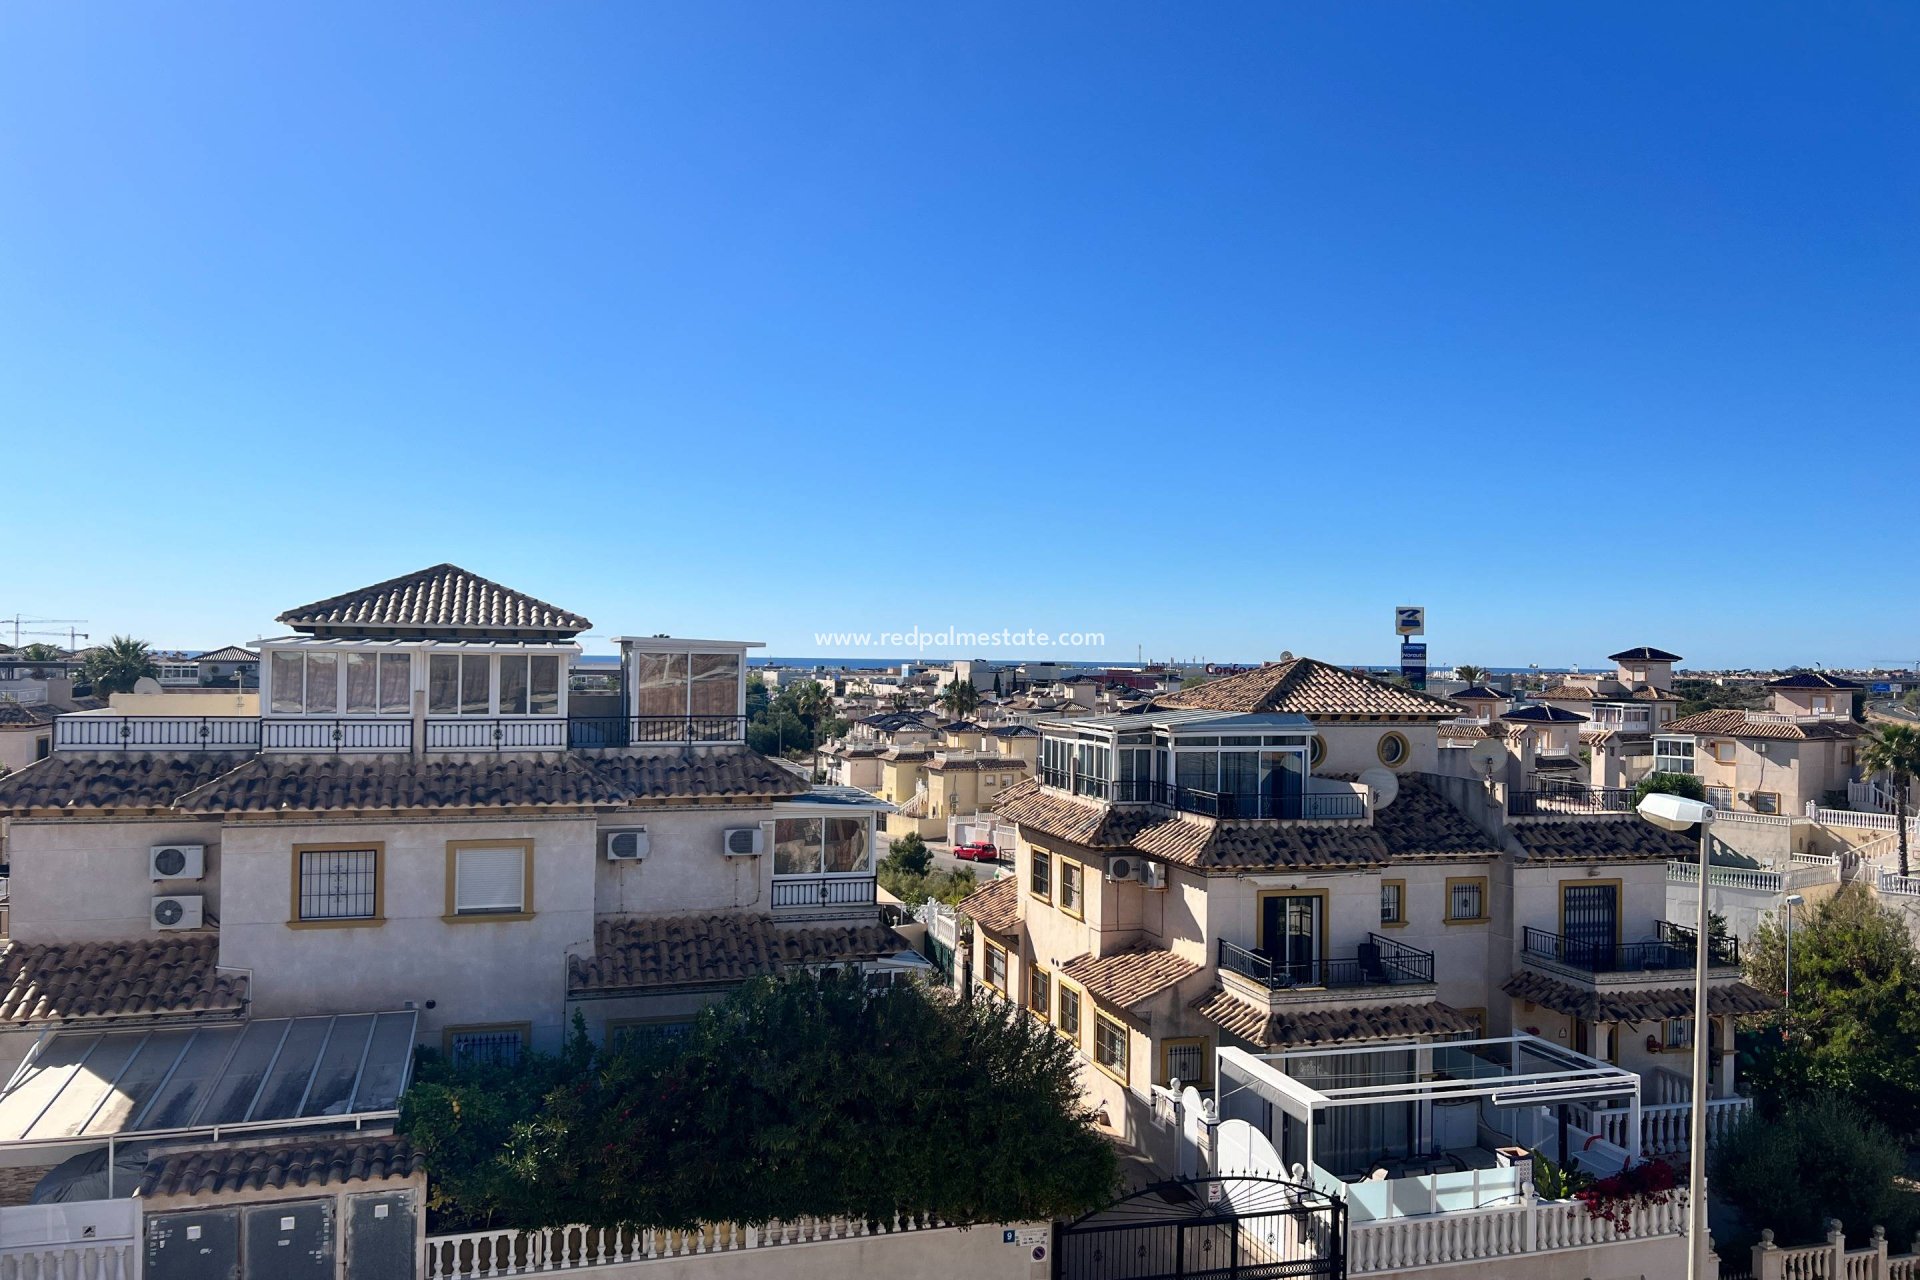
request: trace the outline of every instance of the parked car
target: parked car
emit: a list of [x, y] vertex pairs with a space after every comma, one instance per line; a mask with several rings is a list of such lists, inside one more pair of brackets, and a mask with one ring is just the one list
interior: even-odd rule
[[988, 862], [999, 863], [1001, 856], [999, 850], [994, 844], [986, 842], [963, 843], [953, 847], [953, 853], [956, 859], [965, 861]]

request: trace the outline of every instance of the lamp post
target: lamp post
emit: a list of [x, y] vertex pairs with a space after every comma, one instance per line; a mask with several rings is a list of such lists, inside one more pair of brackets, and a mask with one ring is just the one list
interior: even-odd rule
[[1664, 829], [1682, 831], [1699, 826], [1698, 901], [1693, 1005], [1692, 1074], [1689, 1145], [1688, 1252], [1687, 1280], [1704, 1280], [1707, 1246], [1706, 1126], [1709, 1037], [1706, 1033], [1711, 829], [1716, 810], [1704, 802], [1667, 794], [1650, 793], [1636, 806], [1641, 817]]
[[1793, 907], [1804, 904], [1804, 896], [1791, 893], [1784, 898], [1785, 918], [1785, 959], [1784, 1002], [1786, 1011], [1790, 1016], [1791, 1004], [1791, 957], [1793, 918]]

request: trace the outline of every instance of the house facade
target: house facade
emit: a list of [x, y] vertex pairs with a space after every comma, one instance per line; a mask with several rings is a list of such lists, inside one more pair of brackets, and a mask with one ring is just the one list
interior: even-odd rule
[[1798, 815], [1810, 804], [1845, 807], [1848, 783], [1857, 778], [1857, 745], [1867, 730], [1852, 718], [1853, 697], [1864, 690], [1859, 683], [1817, 671], [1786, 676], [1767, 682], [1771, 705], [1768, 710], [1714, 709], [1666, 723], [1654, 736], [1655, 770], [1698, 775], [1716, 808], [1737, 812]]

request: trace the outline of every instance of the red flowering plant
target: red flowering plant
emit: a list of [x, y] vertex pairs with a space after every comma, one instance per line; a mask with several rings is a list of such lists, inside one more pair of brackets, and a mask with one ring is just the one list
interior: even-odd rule
[[1574, 1198], [1584, 1205], [1590, 1216], [1608, 1222], [1624, 1235], [1631, 1231], [1631, 1212], [1638, 1207], [1648, 1207], [1668, 1203], [1680, 1187], [1680, 1179], [1675, 1167], [1664, 1161], [1655, 1159], [1642, 1162], [1595, 1181], [1574, 1193]]

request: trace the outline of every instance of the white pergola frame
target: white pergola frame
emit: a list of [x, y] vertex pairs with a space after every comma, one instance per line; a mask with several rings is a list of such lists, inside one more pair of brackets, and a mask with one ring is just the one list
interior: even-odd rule
[[[1427, 1133], [1430, 1103], [1463, 1099], [1489, 1099], [1497, 1107], [1549, 1106], [1566, 1102], [1592, 1103], [1622, 1097], [1628, 1098], [1628, 1153], [1632, 1163], [1640, 1160], [1641, 1079], [1638, 1074], [1531, 1035], [1520, 1033], [1503, 1037], [1442, 1041], [1405, 1039], [1294, 1049], [1261, 1056], [1231, 1047], [1217, 1049], [1214, 1079], [1222, 1091], [1217, 1098], [1224, 1115], [1229, 1068], [1250, 1089], [1304, 1127], [1307, 1164], [1314, 1165], [1314, 1119], [1318, 1113], [1335, 1108], [1403, 1103], [1429, 1104], [1420, 1111], [1419, 1131]], [[1413, 1053], [1415, 1079], [1401, 1083], [1347, 1086], [1320, 1091], [1286, 1073], [1289, 1060], [1346, 1056], [1386, 1052]], [[1488, 1046], [1505, 1046], [1509, 1059], [1517, 1062], [1522, 1052], [1565, 1065], [1563, 1069], [1461, 1079], [1429, 1079], [1435, 1050], [1472, 1049]]]

